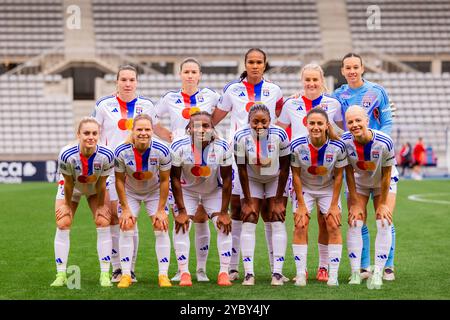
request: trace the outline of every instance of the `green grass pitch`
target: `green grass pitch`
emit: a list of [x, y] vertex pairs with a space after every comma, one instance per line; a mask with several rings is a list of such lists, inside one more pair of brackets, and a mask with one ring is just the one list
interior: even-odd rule
[[[432, 181], [399, 181], [397, 205], [394, 217], [397, 234], [397, 245], [395, 262], [397, 279], [391, 283], [386, 282], [381, 290], [368, 290], [365, 284], [355, 287], [347, 284], [350, 269], [345, 242], [347, 223], [343, 224], [344, 250], [339, 275], [340, 287], [330, 288], [314, 279], [318, 261], [316, 216], [314, 212], [310, 227], [308, 258], [309, 281], [307, 287], [298, 288], [291, 282], [281, 287], [271, 287], [268, 258], [262, 221], [258, 225], [255, 264], [256, 283], [255, 287], [243, 287], [239, 281], [227, 288], [218, 287], [216, 283], [218, 266], [215, 231], [211, 223], [211, 244], [207, 267], [211, 283], [197, 283], [193, 275], [193, 287], [183, 288], [175, 285], [171, 288], [160, 289], [157, 284], [157, 263], [154, 248], [154, 236], [149, 218], [143, 214], [139, 217], [140, 243], [136, 274], [139, 282], [126, 290], [115, 288], [101, 288], [98, 283], [99, 267], [97, 259], [95, 226], [84, 198], [77, 212], [71, 234], [71, 247], [68, 265], [77, 265], [81, 270], [81, 289], [52, 288], [48, 285], [54, 280], [55, 270], [53, 245], [55, 229], [54, 214], [54, 200], [56, 192], [56, 184], [40, 183], [30, 183], [19, 185], [0, 185], [0, 253], [0, 269], [3, 275], [0, 299], [124, 299], [231, 300], [274, 299], [293, 300], [316, 299], [450, 299], [450, 280], [448, 276], [450, 236], [450, 180], [436, 180]], [[283, 274], [291, 278], [295, 275], [295, 265], [293, 260], [291, 244], [292, 234], [292, 214], [289, 206], [287, 224], [289, 240]], [[369, 212], [369, 228], [371, 237], [372, 259], [376, 231], [372, 207]], [[407, 199], [410, 194], [434, 194], [427, 197], [432, 202], [417, 202]], [[195, 254], [192, 230], [190, 267], [191, 273], [195, 274]], [[177, 268], [172, 246], [172, 252], [169, 276], [173, 276]], [[343, 221], [346, 221], [346, 208], [344, 203]], [[437, 203], [432, 200], [442, 201]]]

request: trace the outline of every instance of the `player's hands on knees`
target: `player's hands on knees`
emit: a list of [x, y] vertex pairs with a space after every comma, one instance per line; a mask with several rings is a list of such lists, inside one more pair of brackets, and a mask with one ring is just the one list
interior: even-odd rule
[[310, 217], [310, 215], [306, 207], [307, 206], [299, 206], [296, 211], [294, 215], [294, 223], [295, 227], [305, 228], [307, 225], [309, 221]]
[[341, 225], [341, 211], [338, 205], [335, 205], [331, 206], [326, 214], [325, 218], [328, 222], [328, 219], [332, 219], [337, 226], [340, 227]]
[[285, 220], [286, 212], [286, 208], [282, 199], [280, 200], [276, 199], [273, 204], [272, 211], [272, 220], [280, 221], [284, 222]]
[[56, 221], [58, 221], [64, 217], [65, 216], [73, 217], [72, 216], [72, 210], [70, 206], [66, 204], [63, 204], [56, 209], [55, 213]]
[[123, 231], [129, 230], [134, 227], [135, 222], [135, 218], [132, 214], [130, 210], [127, 208], [122, 207], [122, 213], [119, 219], [119, 223], [120, 227]]
[[363, 221], [364, 217], [363, 209], [358, 204], [354, 204], [350, 206], [348, 217], [348, 223], [350, 227], [352, 227], [356, 226], [356, 221], [359, 220]]
[[175, 216], [175, 230], [177, 234], [181, 228], [184, 234], [189, 228], [190, 219], [185, 209], [182, 209], [178, 211], [178, 215]]
[[376, 215], [377, 219], [381, 219], [382, 226], [384, 227], [384, 220], [385, 218], [390, 226], [392, 223], [392, 213], [389, 208], [388, 205], [384, 204], [380, 204], [377, 209], [376, 211]]
[[244, 199], [243, 203], [241, 208], [243, 221], [246, 221], [251, 215], [255, 215], [253, 216], [257, 217], [257, 214], [253, 204], [253, 199], [247, 200]]
[[164, 210], [158, 210], [155, 215], [152, 223], [154, 227], [158, 227], [159, 228], [163, 231], [168, 231], [168, 224], [169, 226], [168, 216]]
[[227, 236], [231, 231], [231, 220], [230, 216], [227, 212], [225, 213], [222, 212], [218, 214], [218, 218], [216, 222], [216, 223], [218, 230], [222, 230], [223, 227], [223, 231]]

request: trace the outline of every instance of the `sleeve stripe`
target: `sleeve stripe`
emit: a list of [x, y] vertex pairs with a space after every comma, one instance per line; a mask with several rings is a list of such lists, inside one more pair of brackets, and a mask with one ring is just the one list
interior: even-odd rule
[[392, 145], [390, 144], [391, 143], [385, 140], [375, 138], [377, 139], [374, 140], [382, 142], [387, 146], [389, 151], [391, 151], [392, 147]]
[[220, 140], [216, 142], [218, 144], [216, 145], [222, 146], [225, 150], [226, 152], [229, 148], [228, 143], [224, 142], [226, 141], [220, 141]]
[[63, 158], [62, 156], [62, 161], [65, 162], [67, 162], [68, 158], [73, 155], [77, 153], [78, 151], [79, 150], [74, 150], [70, 152], [65, 154]]
[[243, 136], [248, 135], [250, 132], [250, 128], [248, 128], [241, 130], [236, 133], [234, 138], [236, 142]]
[[228, 88], [229, 87], [233, 84], [235, 83], [239, 83], [241, 81], [239, 80], [235, 80], [231, 82], [226, 85], [225, 86], [223, 90], [223, 93], [225, 93]]
[[176, 147], [177, 149], [177, 146], [181, 144], [182, 145], [187, 144], [185, 143], [189, 143], [189, 138], [184, 138], [184, 139], [176, 141], [173, 144], [172, 142], [171, 148], [175, 150]]
[[285, 139], [287, 139], [287, 135], [285, 131], [281, 129], [277, 128], [269, 128], [269, 132], [273, 132], [281, 134], [284, 138]]
[[75, 150], [77, 150], [78, 147], [76, 146], [74, 146], [63, 152], [60, 158], [61, 160], [65, 161], [64, 158], [67, 154]]
[[107, 99], [115, 97], [112, 95], [108, 95], [110, 96], [106, 96], [101, 98], [97, 101], [96, 106], [97, 106], [103, 101]]
[[98, 151], [99, 151], [99, 153], [104, 155], [108, 157], [109, 161], [109, 162], [113, 161], [114, 157], [114, 155], [110, 150], [100, 147]]
[[164, 155], [165, 156], [167, 157], [168, 153], [169, 153], [168, 150], [167, 150], [164, 148], [158, 145], [153, 145], [154, 148], [161, 151]]
[[185, 140], [181, 141], [181, 143], [177, 143], [176, 145], [172, 145], [171, 147], [173, 151], [176, 151], [181, 147], [185, 145], [189, 145], [191, 143], [188, 141]]
[[291, 142], [291, 150], [293, 150], [298, 146], [302, 144], [307, 144], [307, 139], [302, 137], [300, 138], [298, 138]]
[[123, 145], [119, 145], [116, 149], [115, 152], [115, 156], [118, 157], [121, 152], [127, 149], [132, 145], [130, 144], [121, 144]]
[[345, 144], [339, 141], [331, 140], [330, 141], [330, 145], [332, 145], [338, 147], [341, 151], [343, 154], [345, 150]]

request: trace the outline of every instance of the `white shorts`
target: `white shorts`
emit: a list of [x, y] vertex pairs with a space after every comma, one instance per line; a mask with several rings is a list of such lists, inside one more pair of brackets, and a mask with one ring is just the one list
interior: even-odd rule
[[115, 175], [113, 174], [107, 177], [106, 187], [109, 193], [110, 201], [118, 201], [118, 195], [116, 190], [115, 181]]
[[238, 169], [236, 164], [233, 160], [232, 169], [232, 195], [237, 195], [241, 196], [242, 194], [242, 190], [239, 177]]
[[[278, 177], [276, 177], [272, 180], [268, 182], [264, 183], [253, 180], [249, 177], [249, 184], [250, 194], [252, 198], [256, 198], [261, 199], [275, 197], [277, 192], [278, 184]], [[286, 187], [283, 193], [283, 196], [285, 197], [289, 196], [287, 192], [288, 188]], [[243, 199], [244, 197], [243, 193], [241, 193], [240, 198]]]
[[[222, 188], [217, 188], [210, 193], [206, 194], [200, 194], [195, 192], [191, 192], [187, 190], [183, 190], [183, 199], [186, 211], [189, 216], [194, 216], [200, 203], [202, 204], [206, 212], [211, 219], [212, 213], [217, 213], [221, 211], [222, 203]], [[174, 208], [174, 214], [176, 215], [179, 213], [175, 205]]]
[[[96, 192], [88, 193], [83, 193], [76, 188], [74, 188], [71, 201], [74, 202], [79, 203], [81, 198], [81, 196], [85, 195], [86, 197], [87, 198], [91, 196], [96, 194]], [[63, 200], [65, 199], [64, 188], [64, 177], [60, 174], [60, 179], [58, 185], [56, 197], [56, 200]]]
[[[156, 213], [158, 208], [160, 196], [159, 198], [159, 190], [151, 193], [143, 194], [137, 194], [130, 191], [126, 189], [126, 195], [129, 208], [134, 217], [138, 217], [140, 210], [142, 201], [144, 202], [146, 210], [148, 216], [154, 216]], [[118, 217], [120, 217], [122, 213], [122, 208], [119, 202], [117, 208]], [[168, 209], [166, 205], [165, 210], [166, 214], [168, 214]]]
[[[359, 194], [367, 196], [372, 196], [372, 198], [381, 194], [381, 187], [375, 188], [371, 188], [360, 186], [359, 187], [357, 183], [356, 188], [356, 192]], [[396, 194], [397, 190], [397, 187], [398, 177], [391, 177], [391, 181], [390, 185], [389, 192], [390, 193]]]
[[[331, 205], [332, 200], [333, 196], [333, 187], [325, 191], [320, 191], [316, 192], [307, 190], [303, 191], [303, 196], [306, 207], [309, 213], [311, 213], [313, 209], [316, 202], [318, 203], [318, 209], [320, 210], [321, 214], [325, 215], [328, 211]], [[297, 200], [295, 192], [294, 192], [292, 197], [292, 201], [293, 213], [294, 215], [298, 205]], [[340, 196], [338, 202], [338, 206], [340, 209], [342, 208], [341, 203]]]

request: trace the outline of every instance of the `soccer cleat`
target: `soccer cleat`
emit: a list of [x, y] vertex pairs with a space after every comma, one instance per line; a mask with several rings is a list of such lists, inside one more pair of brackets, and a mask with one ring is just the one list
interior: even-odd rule
[[66, 272], [58, 272], [56, 276], [56, 278], [50, 286], [53, 287], [61, 287], [67, 285], [67, 277]]
[[205, 272], [203, 269], [198, 269], [196, 273], [197, 281], [200, 282], [208, 282], [210, 281]]
[[172, 287], [172, 285], [167, 275], [159, 275], [158, 277], [158, 281], [159, 287]]
[[253, 274], [246, 274], [246, 275], [243, 282], [242, 281], [242, 285], [247, 286], [253, 286], [255, 283], [255, 279]]
[[295, 285], [298, 286], [306, 286], [307, 282], [307, 278], [306, 274], [296, 274], [298, 275], [294, 278], [296, 279], [295, 281]]
[[327, 285], [331, 287], [335, 286], [335, 287], [339, 286], [337, 274], [335, 275], [330, 274], [327, 281]]
[[[305, 274], [306, 279], [308, 279], [308, 272], [306, 269]], [[293, 277], [292, 281], [295, 282], [296, 282], [296, 277]]]
[[185, 272], [181, 274], [180, 281], [179, 285], [182, 286], [192, 286], [192, 282], [190, 273], [186, 272]]
[[382, 272], [380, 271], [374, 271], [372, 275], [368, 278], [367, 283], [367, 288], [371, 290], [373, 289], [377, 289], [377, 290], [381, 289], [383, 283], [382, 282]]
[[132, 282], [132, 280], [131, 275], [123, 274], [125, 275], [122, 275], [121, 279], [117, 286], [119, 288], [127, 288], [131, 286]]
[[290, 281], [291, 280], [282, 274], [282, 281], [286, 283]]
[[372, 274], [372, 270], [370, 266], [367, 269], [361, 268], [360, 273], [361, 279], [364, 280], [369, 278]]
[[115, 270], [114, 270], [112, 274], [111, 282], [113, 283], [117, 283], [120, 282], [122, 274], [122, 270], [120, 268]]
[[171, 281], [179, 282], [181, 278], [181, 274], [179, 270], [178, 270], [174, 277], [171, 278]]
[[109, 272], [101, 272], [100, 277], [100, 285], [103, 287], [111, 287], [112, 285], [110, 278], [110, 276]]
[[131, 278], [133, 283], [134, 283], [138, 282], [136, 278], [136, 276], [134, 272], [135, 271], [131, 271]]
[[360, 273], [361, 272], [356, 271], [355, 272], [351, 272], [353, 273], [351, 274], [349, 284], [353, 285], [357, 285], [361, 284], [362, 280]]
[[279, 273], [273, 273], [272, 278], [271, 285], [274, 286], [282, 286], [284, 283], [283, 279], [283, 275]]
[[394, 271], [393, 267], [386, 267], [384, 271], [383, 278], [383, 280], [390, 281], [394, 281], [395, 279]]
[[229, 271], [229, 280], [232, 281], [239, 279], [239, 272], [236, 270], [233, 269]]
[[329, 278], [328, 272], [327, 268], [323, 267], [320, 267], [317, 272], [316, 279], [319, 281], [323, 282], [327, 282]]
[[232, 284], [229, 278], [229, 276], [226, 272], [222, 272], [218, 274], [217, 284], [220, 286], [231, 286]]

